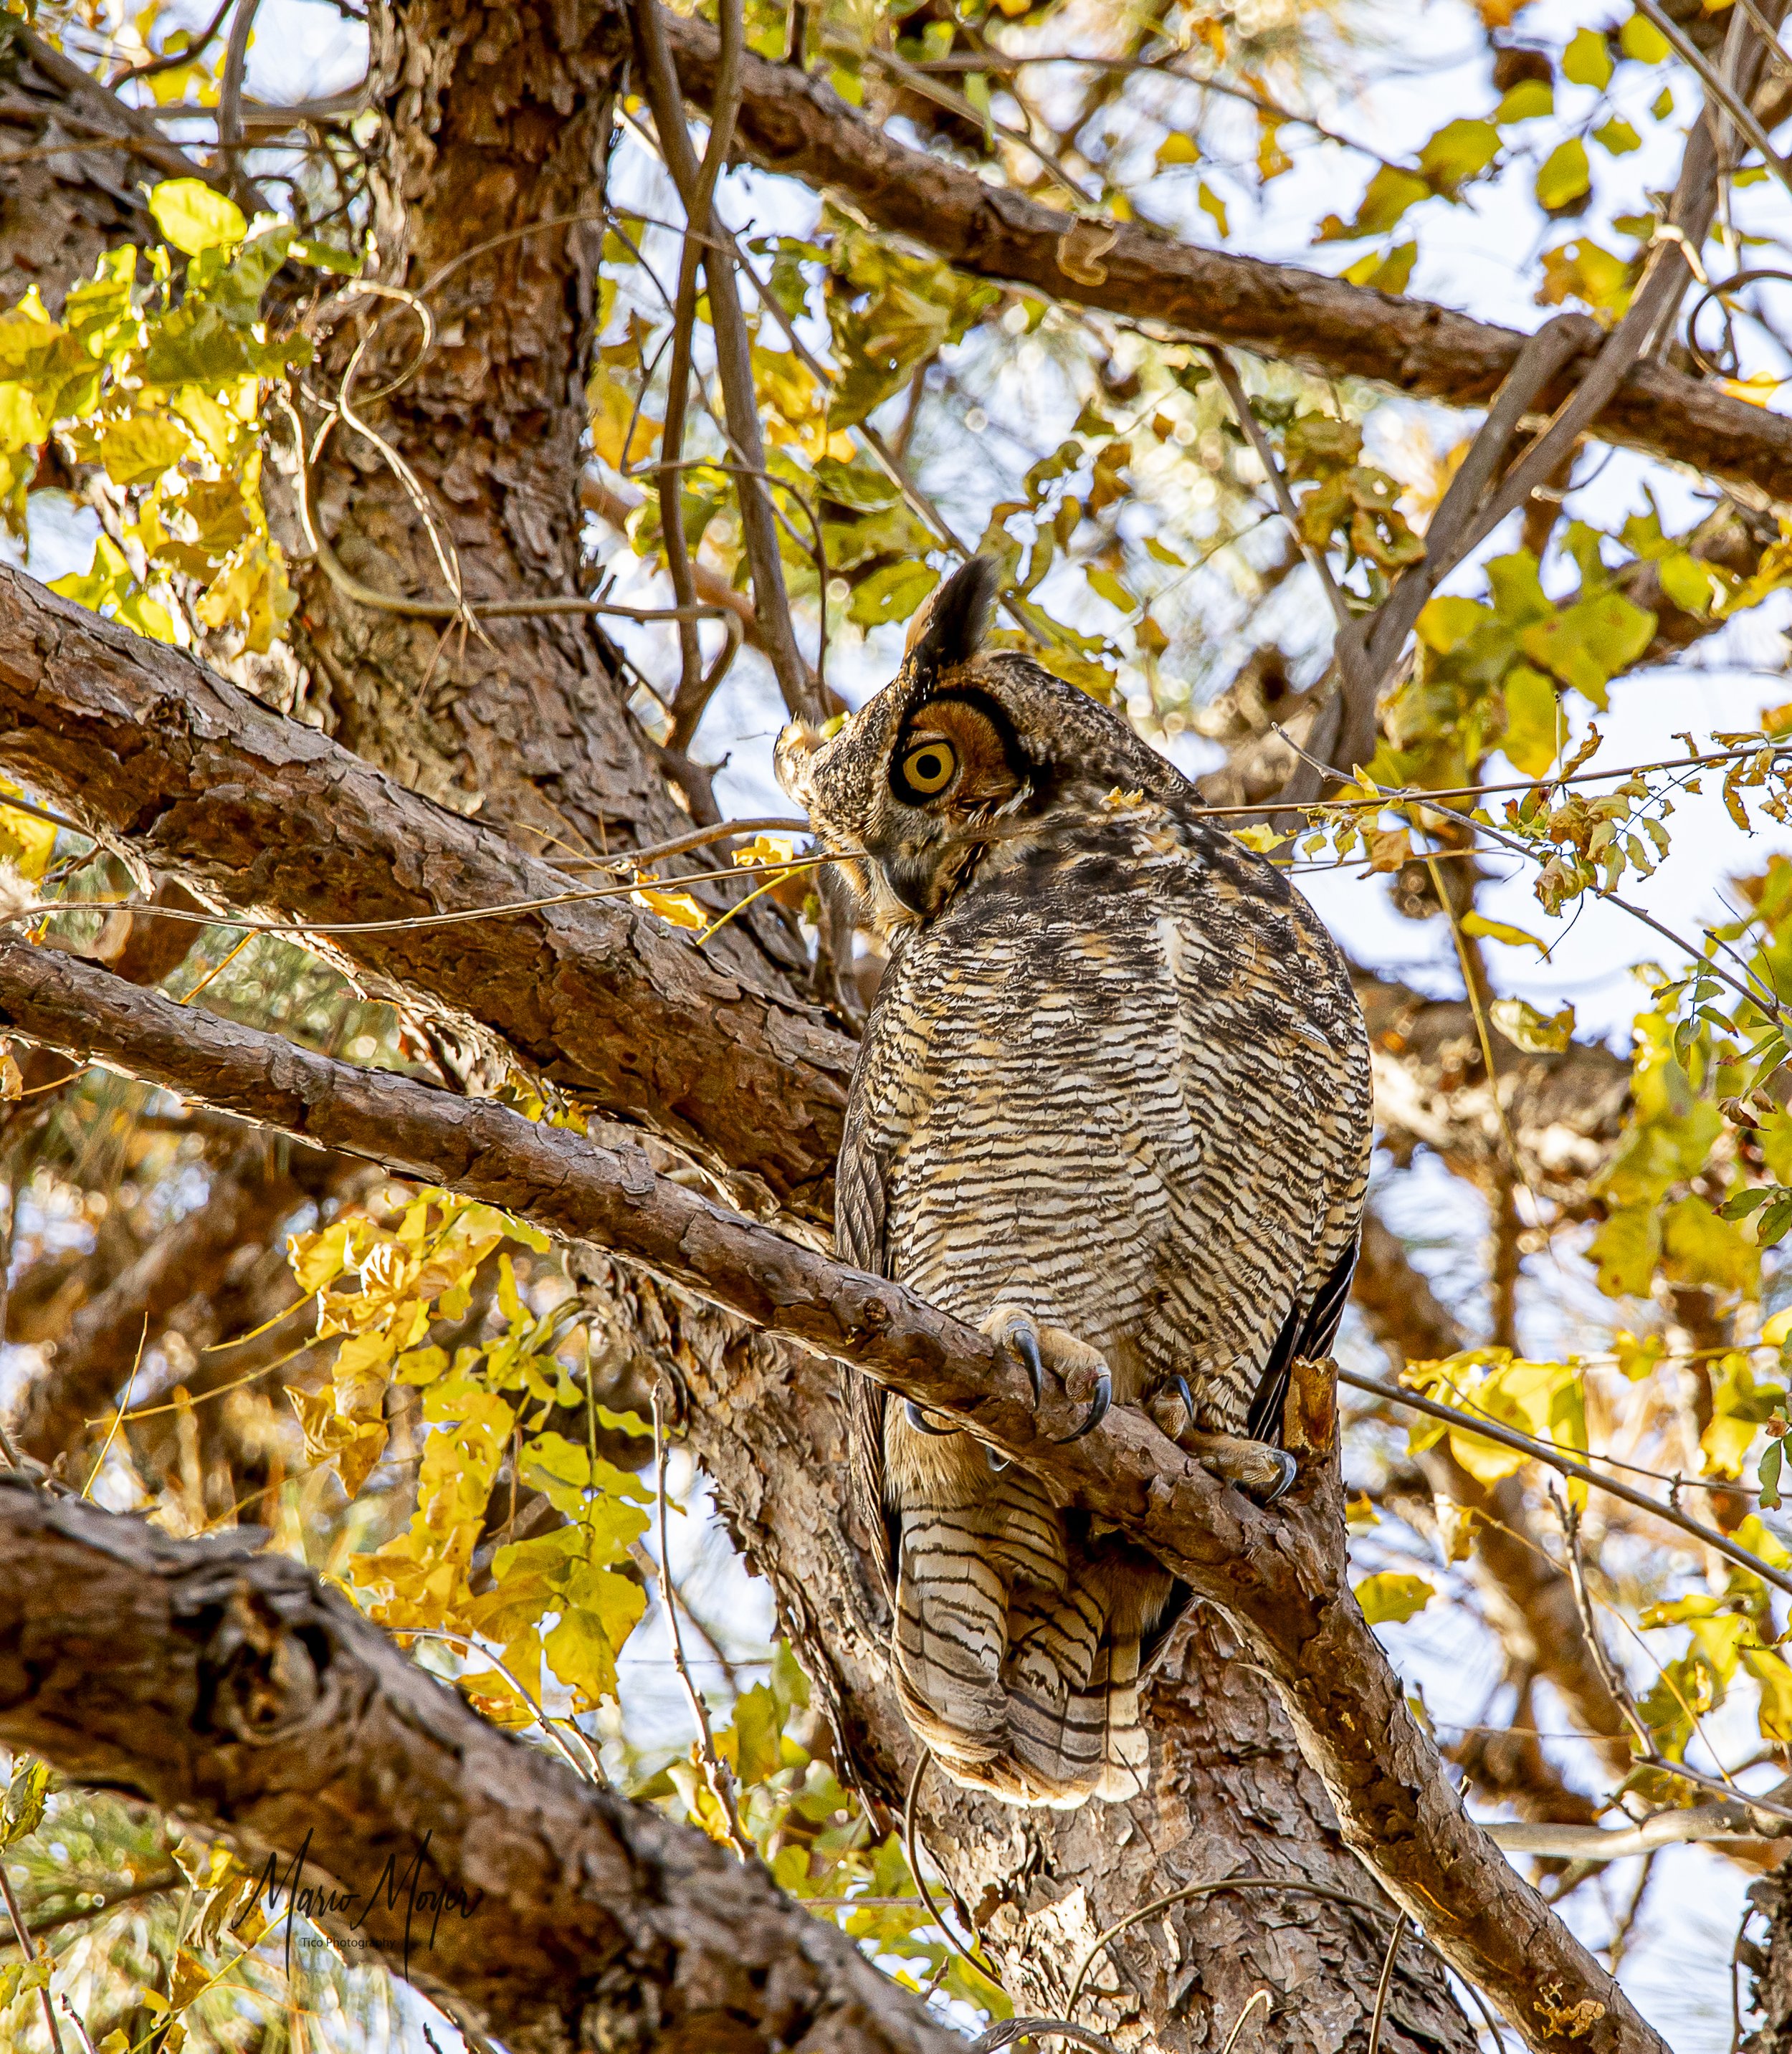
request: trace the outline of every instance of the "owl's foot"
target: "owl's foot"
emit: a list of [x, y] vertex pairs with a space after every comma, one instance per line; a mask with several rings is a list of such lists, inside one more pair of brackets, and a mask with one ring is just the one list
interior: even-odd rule
[[1160, 1430], [1223, 1481], [1234, 1484], [1265, 1505], [1273, 1504], [1290, 1488], [1298, 1471], [1294, 1458], [1286, 1450], [1259, 1441], [1198, 1430], [1192, 1395], [1185, 1378], [1180, 1374], [1164, 1379], [1145, 1399], [1144, 1409]]
[[1036, 1406], [1043, 1396], [1043, 1368], [1048, 1365], [1056, 1371], [1073, 1397], [1089, 1391], [1089, 1409], [1081, 1422], [1065, 1435], [1052, 1437], [1055, 1445], [1064, 1445], [1083, 1437], [1100, 1423], [1112, 1403], [1112, 1379], [1109, 1367], [1100, 1352], [1062, 1329], [1038, 1326], [1030, 1313], [1010, 1304], [998, 1304], [980, 1324], [980, 1331], [1008, 1350], [1026, 1369]]
[[1239, 1488], [1264, 1506], [1273, 1505], [1291, 1487], [1298, 1473], [1294, 1457], [1282, 1448], [1247, 1438], [1187, 1430], [1177, 1437], [1180, 1444], [1209, 1470]]

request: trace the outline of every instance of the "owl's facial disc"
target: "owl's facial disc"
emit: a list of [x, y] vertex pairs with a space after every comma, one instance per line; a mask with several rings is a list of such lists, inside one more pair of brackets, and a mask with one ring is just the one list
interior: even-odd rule
[[918, 706], [901, 726], [888, 759], [888, 788], [868, 824], [864, 844], [888, 891], [911, 915], [925, 919], [940, 911], [971, 864], [993, 820], [1022, 801], [1029, 789], [1028, 769], [1005, 717], [983, 693], [964, 690], [939, 695]]

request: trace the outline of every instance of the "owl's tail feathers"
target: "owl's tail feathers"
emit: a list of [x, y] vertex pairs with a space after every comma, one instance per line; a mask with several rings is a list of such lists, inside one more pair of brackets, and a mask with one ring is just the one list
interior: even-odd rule
[[898, 1580], [892, 1648], [899, 1696], [909, 1726], [933, 1751], [950, 1774], [975, 1774], [1001, 1756], [1007, 1738], [1007, 1702], [998, 1678], [1006, 1638], [1006, 1590], [975, 1517], [935, 1509], [905, 1518]]
[[1148, 1781], [1148, 1743], [1140, 1718], [1140, 1639], [1137, 1631], [1120, 1627], [1087, 1584], [1081, 1582], [1054, 1600], [1013, 1603], [1009, 1616], [1012, 1641], [1003, 1674], [1008, 1696], [1010, 1756], [1018, 1788], [1010, 1800], [1065, 1808], [1094, 1796], [1116, 1802], [1143, 1796]]

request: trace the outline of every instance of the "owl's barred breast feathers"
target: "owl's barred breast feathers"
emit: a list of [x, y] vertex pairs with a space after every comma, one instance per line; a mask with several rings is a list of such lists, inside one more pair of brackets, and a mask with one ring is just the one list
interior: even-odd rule
[[[1008, 1339], [1097, 1396], [1140, 1405], [1220, 1473], [1247, 1481], [1278, 1476], [1281, 1396], [1292, 1360], [1329, 1350], [1354, 1259], [1366, 1172], [1371, 1104], [1365, 1030], [1343, 962], [1319, 920], [1274, 868], [1201, 818], [1195, 789], [1115, 714], [1021, 655], [975, 653], [994, 594], [993, 571], [979, 561], [943, 586], [896, 678], [829, 742], [786, 730], [778, 771], [892, 952], [853, 1081], [838, 1174], [836, 1235], [841, 1255]], [[1152, 1559], [1052, 1502], [1019, 1469], [993, 1470], [979, 1443], [859, 1381], [854, 1393], [856, 1474], [895, 1604], [892, 1658], [908, 1721], [954, 1776], [1018, 1802], [1063, 1804], [1140, 1793], [1149, 1766], [1138, 1684], [1187, 1596]]]

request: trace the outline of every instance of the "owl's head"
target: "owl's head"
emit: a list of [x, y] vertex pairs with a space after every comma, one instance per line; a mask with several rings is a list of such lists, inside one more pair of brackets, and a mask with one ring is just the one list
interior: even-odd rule
[[1192, 796], [1181, 774], [1136, 736], [1124, 719], [1018, 652], [979, 653], [996, 597], [999, 569], [992, 558], [975, 557], [935, 591], [911, 624], [904, 662], [896, 678], [828, 739], [801, 722], [786, 727], [775, 747], [776, 773], [785, 791], [807, 811], [813, 830], [857, 897], [859, 920], [885, 934], [930, 919], [943, 910], [992, 845], [1037, 839], [1075, 816], [1097, 814], [1117, 787], [1160, 798]]

